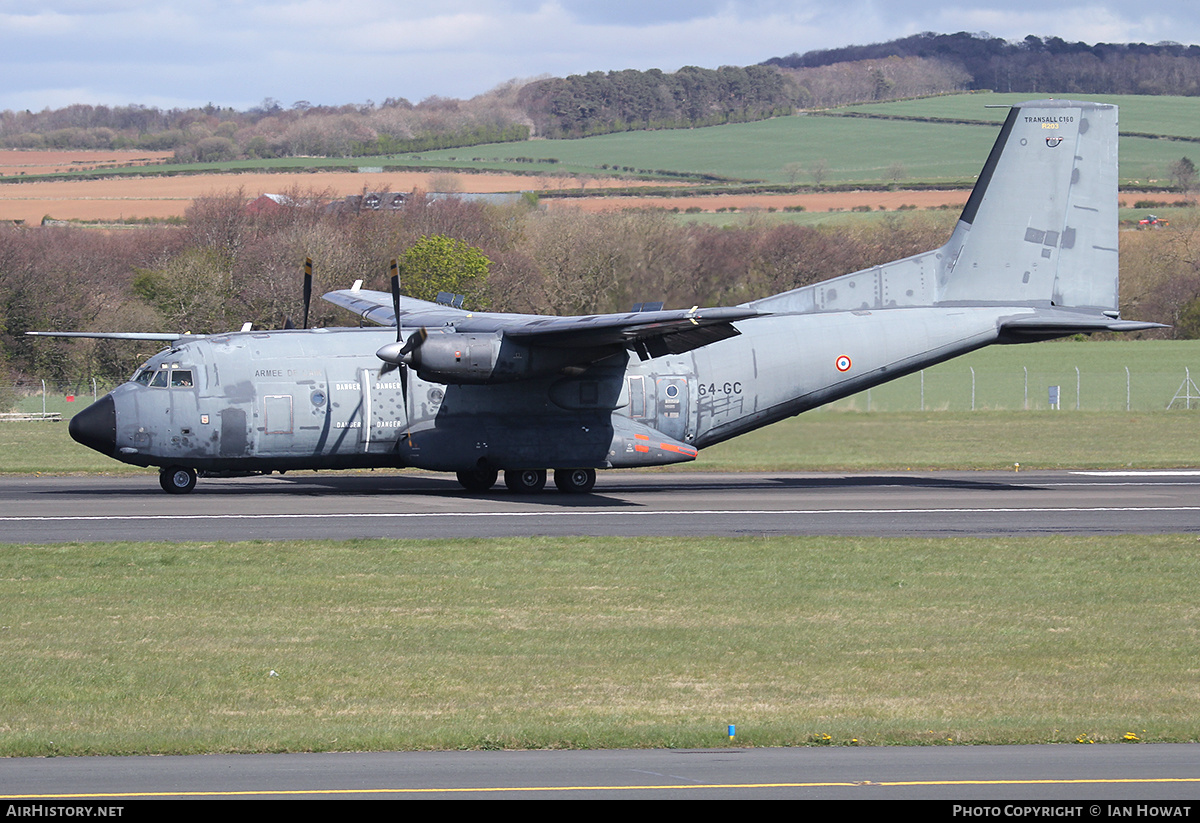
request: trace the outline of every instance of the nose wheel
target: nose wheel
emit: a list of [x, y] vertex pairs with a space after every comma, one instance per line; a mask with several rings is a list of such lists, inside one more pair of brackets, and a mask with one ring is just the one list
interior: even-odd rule
[[169, 466], [160, 471], [159, 480], [161, 488], [169, 494], [188, 494], [195, 488], [197, 480], [197, 474], [194, 469], [178, 466]]

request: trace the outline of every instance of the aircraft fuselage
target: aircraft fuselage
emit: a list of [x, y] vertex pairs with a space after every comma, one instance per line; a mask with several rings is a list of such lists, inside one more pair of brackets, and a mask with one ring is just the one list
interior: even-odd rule
[[740, 335], [690, 352], [645, 360], [621, 351], [576, 373], [501, 384], [450, 385], [423, 380], [413, 371], [383, 364], [372, 352], [396, 337], [391, 329], [340, 329], [236, 333], [183, 342], [154, 356], [127, 382], [75, 419], [71, 432], [82, 442], [130, 464], [236, 472], [383, 467], [412, 467], [446, 471], [627, 467], [666, 464], [694, 459], [699, 449], [996, 341], [998, 318], [1023, 311], [965, 307], [896, 309], [761, 317], [739, 323]]

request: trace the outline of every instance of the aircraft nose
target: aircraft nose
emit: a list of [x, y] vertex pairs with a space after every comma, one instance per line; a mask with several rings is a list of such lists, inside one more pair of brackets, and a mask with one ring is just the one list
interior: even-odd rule
[[102, 398], [71, 418], [68, 428], [70, 436], [76, 441], [108, 456], [112, 456], [115, 452], [116, 432], [116, 421], [115, 404], [110, 394]]

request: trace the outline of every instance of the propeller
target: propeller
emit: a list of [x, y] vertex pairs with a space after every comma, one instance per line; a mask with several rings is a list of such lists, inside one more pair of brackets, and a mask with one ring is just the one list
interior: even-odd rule
[[313, 281], [312, 270], [312, 261], [311, 257], [306, 257], [304, 265], [303, 296], [303, 304], [304, 308], [303, 319], [303, 328], [308, 330], [309, 324], [309, 314], [311, 301]]
[[[303, 292], [303, 329], [308, 329], [313, 280], [312, 275], [312, 262], [311, 257], [306, 257], [304, 267]], [[295, 329], [295, 325], [290, 315], [286, 316], [283, 328], [287, 330]]]
[[[398, 260], [393, 260], [391, 266], [391, 290], [397, 335], [395, 343], [390, 343], [377, 350], [377, 356], [387, 364], [399, 367], [401, 371], [401, 379], [406, 388], [407, 381], [406, 368], [409, 364], [409, 356], [423, 344], [429, 335], [425, 327], [421, 327], [410, 335], [408, 339], [404, 340], [400, 322], [400, 282]], [[388, 370], [386, 365], [384, 371]]]

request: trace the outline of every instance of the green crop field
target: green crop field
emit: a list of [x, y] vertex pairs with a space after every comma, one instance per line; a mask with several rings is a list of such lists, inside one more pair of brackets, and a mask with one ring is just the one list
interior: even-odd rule
[[[783, 117], [759, 122], [692, 129], [628, 132], [571, 140], [535, 140], [374, 157], [344, 158], [286, 158], [158, 166], [151, 173], [160, 174], [261, 170], [296, 171], [369, 167], [504, 171], [547, 175], [547, 188], [555, 187], [555, 177], [563, 177], [563, 185], [577, 185], [566, 178], [581, 174], [629, 174], [628, 170], [712, 175], [737, 181], [762, 181], [773, 184], [812, 183], [810, 174], [792, 175], [784, 168], [793, 163], [806, 170], [819, 162], [827, 164], [826, 184], [891, 184], [890, 169], [897, 163], [905, 169], [900, 185], [966, 186], [972, 184], [986, 157], [1009, 105], [1029, 99], [1034, 95], [980, 93], [854, 106], [818, 114]], [[1080, 95], [1121, 105], [1121, 132], [1128, 134], [1148, 134], [1171, 139], [1125, 136], [1121, 143], [1121, 177], [1123, 185], [1147, 185], [1156, 180], [1166, 183], [1166, 166], [1184, 156], [1200, 153], [1200, 98]], [[923, 122], [924, 118], [976, 121], [976, 124]], [[842, 116], [848, 113], [886, 116], [879, 119]], [[123, 171], [107, 169], [89, 174], [109, 175]], [[145, 174], [146, 168], [130, 169], [124, 173]]]
[[[1112, 103], [1120, 107], [1120, 132], [1195, 139], [1200, 138], [1200, 99], [1188, 97], [1133, 95], [1046, 95], [1068, 99]], [[835, 111], [894, 117], [970, 120], [999, 125], [1007, 115], [1007, 107], [1038, 98], [1040, 95], [1011, 93], [979, 93], [975, 94], [950, 95], [912, 100], [849, 106]]]
[[[574, 140], [545, 140], [428, 152], [416, 156], [424, 163], [460, 163], [474, 157], [493, 165], [515, 156], [559, 159], [565, 169], [619, 167], [710, 174], [737, 179], [787, 183], [790, 177], [783, 167], [794, 162], [807, 169], [819, 160], [829, 163], [828, 183], [890, 183], [889, 169], [895, 162], [904, 165], [905, 177], [899, 184], [962, 185], [972, 183], [985, 159], [1007, 110], [986, 105], [1006, 106], [1030, 99], [1030, 95], [970, 94], [858, 106], [843, 110], [915, 119], [891, 120], [818, 115], [785, 117], [761, 122], [684, 130], [621, 133]], [[1121, 132], [1200, 139], [1200, 98], [1096, 96], [1121, 106]], [[1124, 184], [1165, 178], [1167, 165], [1185, 155], [1200, 155], [1200, 143], [1126, 136], [1121, 142], [1121, 177]], [[914, 118], [942, 118], [979, 121], [979, 125], [922, 122]], [[796, 182], [812, 182], [805, 173]]]
[[[829, 163], [828, 183], [882, 182], [891, 163], [904, 163], [908, 180], [948, 185], [969, 183], [979, 171], [996, 136], [995, 126], [952, 125], [815, 116], [793, 116], [751, 123], [682, 130], [620, 133], [567, 141], [562, 140], [493, 145], [420, 154], [426, 164], [453, 162], [449, 158], [475, 157], [498, 162], [517, 154], [535, 158], [557, 158], [566, 166], [601, 171], [603, 166], [709, 174], [740, 180], [758, 180], [779, 184], [790, 182], [784, 166], [795, 162], [807, 167], [819, 160]], [[810, 182], [806, 174], [799, 176], [797, 183]]]

